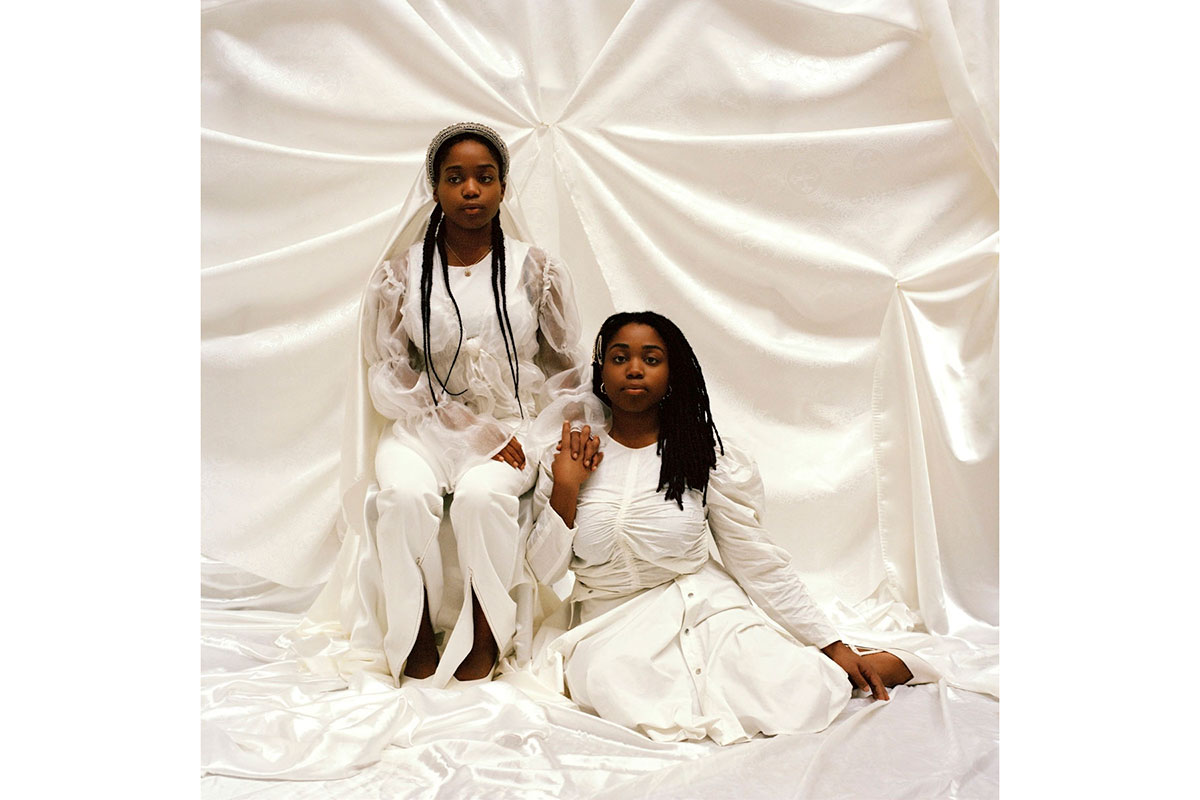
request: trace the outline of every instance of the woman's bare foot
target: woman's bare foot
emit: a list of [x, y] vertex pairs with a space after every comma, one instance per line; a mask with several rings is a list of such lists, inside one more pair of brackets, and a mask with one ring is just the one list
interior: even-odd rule
[[439, 662], [436, 648], [430, 653], [421, 652], [415, 647], [406, 660], [403, 675], [407, 677], [418, 679], [427, 678], [435, 673]]
[[482, 609], [473, 591], [471, 596], [474, 636], [471, 650], [455, 670], [454, 677], [462, 681], [475, 680], [489, 677], [494, 669], [498, 655], [498, 647]]
[[429, 617], [427, 595], [423, 607], [421, 620], [413, 647], [405, 661], [403, 675], [411, 678], [420, 679], [433, 675], [437, 668], [439, 659], [433, 628]]
[[455, 678], [463, 681], [480, 679], [490, 676], [495, 666], [498, 653], [496, 643], [489, 638], [490, 646], [478, 647], [473, 647], [453, 674]]

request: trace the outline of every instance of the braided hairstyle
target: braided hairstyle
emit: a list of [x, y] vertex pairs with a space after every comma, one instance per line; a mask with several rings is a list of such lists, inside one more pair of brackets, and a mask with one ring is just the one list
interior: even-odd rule
[[[424, 236], [420, 282], [420, 309], [422, 325], [422, 349], [430, 393], [435, 405], [439, 402], [433, 386], [435, 380], [448, 395], [461, 396], [467, 389], [453, 393], [446, 387], [461, 351], [464, 331], [460, 309], [450, 287], [444, 228], [442, 224], [443, 212], [439, 204], [434, 207]], [[433, 364], [430, 343], [430, 325], [431, 297], [434, 278], [433, 255], [435, 248], [440, 258], [444, 288], [454, 308], [459, 329], [458, 343], [445, 378], [439, 375]], [[525, 417], [519, 393], [519, 375], [517, 347], [508, 310], [506, 292], [506, 264], [504, 240], [499, 214], [493, 218], [491, 234], [492, 248], [491, 282], [497, 319], [500, 328], [520, 413]], [[433, 161], [433, 174], [438, 176], [446, 154], [453, 145], [465, 140], [478, 141], [486, 146], [500, 165], [503, 161], [495, 146], [484, 137], [471, 133], [465, 133], [450, 138], [439, 147]]]
[[689, 489], [702, 492], [702, 502], [706, 502], [709, 473], [716, 465], [717, 449], [724, 455], [724, 447], [712, 417], [709, 398], [701, 368], [690, 344], [678, 326], [662, 315], [649, 311], [616, 313], [605, 320], [597, 336], [593, 351], [592, 392], [604, 403], [611, 406], [611, 401], [601, 390], [603, 364], [606, 351], [616, 333], [626, 324], [639, 323], [653, 328], [666, 344], [669, 372], [668, 392], [659, 405], [659, 428], [657, 450], [662, 462], [657, 490], [666, 489], [665, 500], [676, 502], [682, 508], [682, 494]]

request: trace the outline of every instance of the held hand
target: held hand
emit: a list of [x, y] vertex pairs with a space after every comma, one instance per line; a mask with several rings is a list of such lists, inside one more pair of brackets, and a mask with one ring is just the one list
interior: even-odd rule
[[[572, 428], [570, 432], [570, 450], [573, 458], [582, 458], [582, 462], [587, 469], [594, 471], [600, 462], [599, 450], [600, 444], [600, 437], [590, 437], [581, 430]], [[586, 429], [590, 432], [590, 426], [585, 426]], [[563, 446], [560, 441], [559, 447]]]
[[865, 692], [870, 692], [873, 698], [877, 700], [888, 700], [889, 696], [882, 680], [874, 668], [864, 659], [855, 653], [840, 640], [822, 648], [822, 652], [837, 663], [846, 673], [855, 687]]
[[526, 461], [525, 455], [522, 447], [519, 441], [514, 437], [491, 459], [507, 463], [519, 471], [524, 469]]
[[[590, 427], [585, 425], [581, 431], [572, 431], [568, 421], [564, 421], [560, 441], [556, 447], [556, 453], [552, 466], [552, 472], [556, 485], [560, 483], [578, 488], [599, 464], [603, 456], [598, 450], [600, 438], [591, 436]], [[584, 459], [590, 457], [592, 466], [588, 466]]]
[[583, 454], [582, 459], [585, 467], [593, 471], [598, 467], [603, 457], [603, 453], [600, 450], [600, 440], [599, 436], [591, 437], [589, 436], [583, 447]]

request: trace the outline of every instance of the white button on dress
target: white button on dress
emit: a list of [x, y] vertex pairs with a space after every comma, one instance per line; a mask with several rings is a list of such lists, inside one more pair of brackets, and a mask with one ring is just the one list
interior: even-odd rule
[[[845, 673], [818, 649], [839, 638], [791, 568], [788, 553], [770, 542], [761, 526], [762, 490], [757, 470], [750, 458], [728, 444], [710, 478], [707, 507], [697, 491], [685, 493], [682, 509], [656, 489], [661, 462], [654, 446], [632, 449], [608, 439], [603, 462], [580, 489], [574, 530], [567, 527], [547, 502], [553, 485], [548, 462], [543, 463], [534, 502], [539, 514], [527, 546], [527, 560], [540, 581], [548, 584], [563, 576], [568, 565], [575, 574], [573, 629], [541, 631], [532, 666], [535, 674], [569, 695], [579, 707], [663, 741], [710, 738], [725, 745], [755, 735], [823, 730], [844, 707], [852, 690]], [[711, 559], [709, 545], [714, 541], [726, 567]]]

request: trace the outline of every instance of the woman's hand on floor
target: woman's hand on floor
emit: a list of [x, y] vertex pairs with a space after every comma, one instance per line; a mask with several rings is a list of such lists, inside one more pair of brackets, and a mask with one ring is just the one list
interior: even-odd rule
[[839, 640], [823, 648], [822, 652], [830, 658], [844, 670], [855, 687], [865, 692], [870, 692], [873, 698], [879, 700], [888, 700], [889, 696], [881, 678], [875, 669], [864, 659]]

